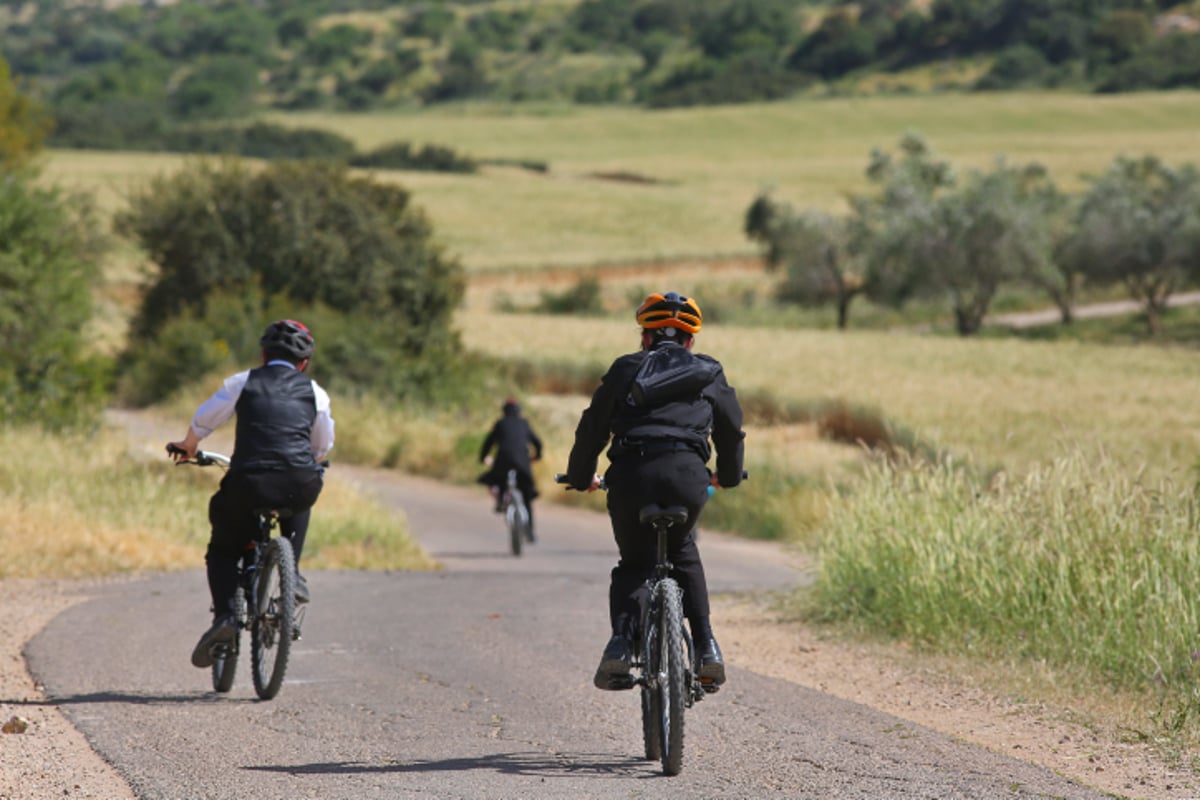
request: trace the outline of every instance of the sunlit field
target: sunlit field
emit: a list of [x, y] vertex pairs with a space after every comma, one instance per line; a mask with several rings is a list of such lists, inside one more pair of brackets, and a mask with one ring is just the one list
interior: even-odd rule
[[[1033, 93], [820, 99], [652, 112], [629, 108], [473, 106], [411, 112], [359, 114], [278, 113], [269, 119], [289, 125], [325, 128], [349, 137], [363, 150], [396, 141], [446, 145], [475, 158], [544, 161], [550, 168], [545, 175], [514, 167], [485, 167], [482, 174], [380, 173], [409, 187], [433, 220], [439, 238], [471, 270], [521, 269], [550, 265], [576, 266], [701, 256], [750, 254], [754, 251], [742, 232], [743, 214], [757, 193], [768, 187], [798, 206], [843, 210], [847, 193], [867, 189], [864, 172], [872, 148], [893, 150], [906, 130], [923, 132], [937, 154], [960, 166], [987, 168], [999, 154], [1014, 162], [1038, 161], [1047, 167], [1065, 189], [1079, 189], [1082, 174], [1102, 171], [1118, 155], [1156, 154], [1171, 163], [1200, 160], [1200, 93], [1184, 91], [1106, 96]], [[71, 186], [96, 190], [105, 209], [117, 208], [130, 181], [178, 167], [183, 158], [158, 154], [51, 152], [46, 178]], [[601, 179], [595, 173], [627, 173], [654, 181], [646, 183]]]
[[[983, 469], [1004, 466], [1018, 470], [1080, 448], [1103, 448], [1120, 464], [1154, 473], [1188, 473], [1200, 450], [1200, 412], [1194, 400], [1200, 369], [1195, 352], [1179, 349], [972, 339], [896, 333], [739, 329], [710, 325], [697, 338], [697, 349], [719, 357], [733, 386], [745, 392], [763, 392], [795, 402], [837, 400], [874, 409], [894, 425], [910, 430], [917, 439]], [[614, 357], [638, 347], [637, 330], [632, 321], [473, 313], [463, 327], [467, 346], [501, 357], [554, 364], [591, 364], [598, 378]], [[773, 446], [769, 440], [747, 442], [749, 452]]]

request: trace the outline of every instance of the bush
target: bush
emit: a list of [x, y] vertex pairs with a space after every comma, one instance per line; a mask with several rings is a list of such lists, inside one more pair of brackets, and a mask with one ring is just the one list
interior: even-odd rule
[[[201, 161], [168, 178], [160, 178], [134, 194], [129, 208], [117, 216], [118, 229], [136, 238], [158, 267], [159, 279], [149, 288], [134, 324], [126, 375], [155, 374], [148, 366], [157, 340], [175, 319], [211, 320], [215, 310], [230, 308], [227, 296], [246, 296], [246, 305], [222, 325], [243, 331], [251, 344], [233, 349], [239, 360], [257, 357], [257, 334], [268, 319], [307, 313], [335, 334], [321, 334], [321, 363], [337, 363], [337, 375], [360, 388], [402, 392], [409, 383], [425, 391], [444, 373], [444, 362], [458, 357], [460, 345], [450, 319], [463, 294], [462, 268], [434, 243], [429, 222], [402, 187], [351, 176], [344, 165], [279, 161], [255, 173], [233, 159], [214, 163]], [[156, 399], [160, 388], [142, 383], [134, 393], [145, 399]]]
[[399, 169], [462, 173], [474, 173], [478, 171], [478, 164], [474, 159], [459, 154], [449, 147], [430, 144], [417, 148], [406, 142], [399, 142], [383, 146], [365, 154], [354, 156], [351, 160], [352, 166], [366, 168]]
[[248, 126], [231, 125], [227, 126], [187, 128], [174, 130], [165, 136], [165, 149], [178, 152], [235, 155], [266, 159], [318, 159], [349, 160], [354, 155], [354, 144], [344, 137], [332, 132], [314, 129], [291, 128], [275, 124], [258, 122]]
[[101, 243], [93, 235], [89, 207], [54, 191], [36, 188], [26, 179], [14, 174], [0, 173], [0, 296], [0, 398], [0, 419], [3, 423], [34, 422], [55, 428], [92, 423], [105, 395], [106, 367], [86, 352], [84, 327], [91, 317], [91, 290], [99, 274], [96, 262]]

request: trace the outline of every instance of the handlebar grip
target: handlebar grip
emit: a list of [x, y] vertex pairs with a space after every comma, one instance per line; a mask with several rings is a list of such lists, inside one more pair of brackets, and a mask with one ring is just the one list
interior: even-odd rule
[[169, 442], [166, 446], [166, 452], [171, 455], [180, 454], [185, 454], [186, 451], [181, 448], [177, 447], [174, 443]]
[[557, 484], [568, 484], [567, 474], [563, 473], [556, 473], [554, 476], [554, 482]]

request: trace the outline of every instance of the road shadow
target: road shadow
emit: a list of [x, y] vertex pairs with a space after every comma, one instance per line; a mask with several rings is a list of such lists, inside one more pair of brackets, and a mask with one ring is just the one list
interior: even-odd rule
[[7, 705], [36, 707], [99, 704], [165, 705], [207, 703], [248, 703], [259, 702], [254, 698], [234, 698], [213, 693], [174, 694], [141, 693], [127, 692], [97, 692], [72, 695], [50, 696], [44, 699], [32, 700], [10, 700], [0, 699], [0, 704]]
[[243, 766], [244, 770], [295, 775], [351, 775], [456, 772], [467, 770], [480, 770], [509, 775], [533, 776], [543, 778], [590, 776], [650, 777], [662, 774], [656, 763], [642, 759], [601, 754], [500, 753], [482, 756], [433, 760], [397, 761], [388, 763], [334, 762], [288, 765]]

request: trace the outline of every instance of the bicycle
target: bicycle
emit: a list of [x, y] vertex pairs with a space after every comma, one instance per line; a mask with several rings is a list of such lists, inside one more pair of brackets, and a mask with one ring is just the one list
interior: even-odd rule
[[[248, 546], [239, 568], [238, 588], [234, 599], [235, 637], [232, 643], [215, 645], [213, 650], [212, 683], [215, 692], [228, 693], [233, 686], [243, 630], [249, 630], [251, 639], [251, 661], [253, 685], [259, 698], [265, 700], [273, 699], [281, 688], [288, 663], [291, 643], [300, 639], [305, 606], [297, 607], [295, 597], [297, 574], [292, 546], [286, 537], [273, 535], [279, 530], [279, 521], [291, 513], [286, 509], [258, 509], [259, 525], [257, 536]], [[176, 465], [219, 466], [226, 471], [231, 463], [228, 457], [216, 452], [197, 451], [195, 458], [179, 460]], [[168, 445], [168, 453], [183, 453], [178, 448]]]
[[[698, 654], [684, 620], [682, 605], [683, 590], [669, 574], [673, 568], [668, 556], [668, 534], [673, 527], [686, 524], [689, 512], [682, 506], [663, 507], [653, 503], [640, 510], [639, 520], [655, 529], [657, 551], [655, 567], [645, 583], [637, 629], [634, 633], [634, 651], [630, 673], [610, 683], [612, 689], [640, 688], [644, 750], [646, 759], [661, 761], [663, 773], [676, 776], [682, 769], [685, 710], [720, 688], [712, 680], [699, 678]], [[555, 481], [560, 484], [567, 484], [566, 474], [556, 474]], [[607, 490], [607, 484], [601, 479], [599, 488]]]
[[510, 537], [510, 543], [512, 554], [517, 557], [521, 555], [523, 542], [532, 543], [534, 540], [529, 510], [523, 495], [517, 484], [517, 470], [510, 469], [507, 473], [506, 484], [502, 491], [501, 503]]

